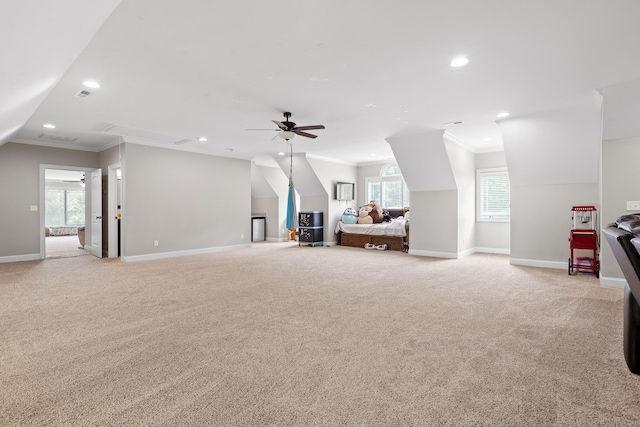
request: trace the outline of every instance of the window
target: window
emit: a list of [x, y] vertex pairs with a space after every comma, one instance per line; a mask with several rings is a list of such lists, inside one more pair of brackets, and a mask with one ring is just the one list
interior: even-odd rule
[[379, 177], [371, 177], [366, 179], [367, 187], [367, 197], [366, 201], [375, 200], [381, 207], [389, 209], [392, 208], [400, 208], [409, 207], [409, 190], [404, 181], [399, 167], [395, 164], [388, 164], [383, 167]]
[[477, 221], [510, 221], [510, 184], [507, 168], [495, 168], [493, 169], [482, 169], [477, 171], [477, 190], [478, 196], [477, 211]]
[[46, 226], [80, 226], [85, 224], [85, 190], [50, 189], [46, 189], [46, 212], [45, 214]]

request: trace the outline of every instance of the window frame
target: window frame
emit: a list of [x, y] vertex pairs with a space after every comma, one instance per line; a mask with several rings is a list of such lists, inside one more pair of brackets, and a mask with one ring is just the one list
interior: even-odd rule
[[[365, 203], [367, 203], [371, 200], [375, 200], [383, 209], [396, 209], [409, 208], [409, 206], [386, 206], [382, 201], [386, 201], [384, 185], [382, 184], [385, 182], [401, 182], [400, 196], [402, 205], [407, 199], [410, 204], [410, 193], [402, 174], [386, 175], [386, 172], [391, 168], [400, 168], [396, 163], [387, 163], [381, 167], [379, 175], [374, 177], [365, 177], [366, 195], [366, 199]], [[379, 183], [380, 200], [371, 197], [370, 190], [370, 183]]]
[[[511, 189], [508, 171], [507, 167], [500, 167], [496, 168], [476, 169], [476, 220], [479, 222], [510, 222]], [[484, 197], [483, 184], [483, 178], [490, 176], [506, 176], [509, 187], [509, 209], [508, 213], [500, 213], [490, 214], [483, 211], [483, 201]]]

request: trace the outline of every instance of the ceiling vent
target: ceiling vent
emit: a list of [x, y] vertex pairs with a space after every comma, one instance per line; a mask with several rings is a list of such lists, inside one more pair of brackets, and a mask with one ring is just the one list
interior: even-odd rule
[[46, 134], [43, 133], [39, 135], [39, 138], [57, 141], [69, 142], [73, 142], [77, 141], [78, 138], [69, 137]]
[[80, 90], [74, 95], [79, 98], [85, 98], [89, 96], [92, 93], [86, 90]]

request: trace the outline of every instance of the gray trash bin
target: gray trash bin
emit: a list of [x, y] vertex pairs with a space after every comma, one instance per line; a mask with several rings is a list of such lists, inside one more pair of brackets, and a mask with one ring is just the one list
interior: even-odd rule
[[252, 217], [252, 242], [259, 241], [265, 241], [265, 217]]

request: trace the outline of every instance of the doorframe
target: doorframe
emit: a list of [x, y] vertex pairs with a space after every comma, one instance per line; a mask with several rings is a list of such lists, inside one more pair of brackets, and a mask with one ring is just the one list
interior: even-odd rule
[[[108, 166], [108, 178], [107, 201], [108, 205], [107, 210], [108, 220], [107, 224], [108, 230], [108, 258], [118, 258], [118, 248], [121, 254], [121, 239], [118, 241], [117, 227], [118, 229], [117, 220], [117, 170], [120, 170], [122, 178], [122, 163], [119, 162]], [[120, 196], [122, 201], [122, 193]]]
[[[46, 259], [45, 226], [45, 216], [46, 212], [45, 197], [45, 173], [46, 169], [70, 170], [88, 172], [96, 170], [96, 167], [81, 167], [64, 165], [44, 164], [40, 164], [39, 191], [39, 199], [40, 213], [39, 217], [40, 221], [40, 248], [39, 259]], [[91, 222], [87, 220], [88, 216], [90, 219], [91, 211], [90, 207], [91, 195], [91, 191], [90, 186], [85, 185], [85, 236], [91, 236]], [[87, 205], [89, 205], [89, 209], [87, 209]]]

